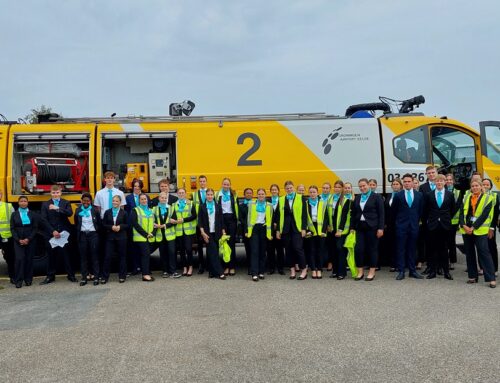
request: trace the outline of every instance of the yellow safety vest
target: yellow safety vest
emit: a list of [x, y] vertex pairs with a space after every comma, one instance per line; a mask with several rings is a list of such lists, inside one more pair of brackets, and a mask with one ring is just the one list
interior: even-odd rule
[[[293, 209], [292, 213], [298, 230], [301, 231], [302, 229], [302, 211], [303, 205], [302, 196], [296, 193], [294, 198], [293, 205]], [[282, 232], [284, 224], [284, 211], [285, 203], [289, 203], [288, 202], [286, 194], [285, 196], [280, 197], [279, 201], [280, 213], [279, 231]]]
[[308, 229], [312, 234], [313, 236], [317, 236], [322, 234], [326, 234], [322, 232], [325, 214], [325, 213], [327, 209], [327, 204], [320, 198], [318, 198], [317, 209], [317, 223], [318, 231], [314, 226], [314, 222], [313, 224], [312, 218], [309, 213], [309, 209], [307, 209], [308, 218]]
[[[342, 202], [338, 201], [339, 207], [336, 212], [336, 216], [335, 218], [337, 231], [339, 228], [340, 222], [342, 214], [343, 209], [347, 200], [350, 200], [346, 197], [342, 198]], [[349, 233], [350, 222], [351, 216], [351, 212], [349, 208], [346, 221], [342, 235], [345, 235]], [[329, 206], [329, 213], [328, 211], [330, 225], [333, 229], [333, 224], [332, 220], [333, 218], [333, 214], [335, 211], [333, 208], [333, 204]]]
[[[150, 217], [146, 217], [145, 213], [139, 206], [133, 209], [136, 211], [139, 224], [147, 234], [152, 233], [154, 228], [154, 221], [155, 217], [154, 214], [151, 214]], [[152, 243], [156, 241], [154, 237], [148, 239], [144, 237], [133, 227], [133, 242], [148, 242]]]
[[[176, 232], [176, 236], [179, 237], [183, 235], [194, 235], [196, 232], [196, 220], [188, 222], [184, 222], [181, 224], [177, 224], [175, 227]], [[179, 210], [179, 201], [176, 201], [173, 205], [173, 209], [176, 213], [177, 218], [181, 217], [181, 218], [185, 219], [191, 217], [191, 213], [193, 201], [187, 201], [183, 211], [181, 213]]]
[[495, 192], [490, 191], [485, 194], [488, 195], [492, 204], [492, 207], [490, 211], [488, 219], [491, 227], [495, 228], [496, 224], [496, 222], [492, 222], [493, 220], [494, 211], [497, 200]]
[[[247, 237], [250, 238], [252, 234], [254, 226], [257, 220], [258, 214], [257, 209], [257, 203], [253, 201], [248, 203], [247, 228]], [[266, 202], [265, 217], [266, 235], [269, 240], [272, 240], [272, 220], [273, 208], [271, 202]]]
[[[456, 213], [455, 214], [452, 218], [451, 223], [453, 225], [457, 225], [459, 222], [460, 209], [457, 209]], [[458, 205], [460, 201], [458, 201], [458, 199], [460, 195], [460, 190], [454, 189], [453, 188], [453, 193], [455, 200], [456, 205]]]
[[11, 216], [14, 211], [12, 204], [4, 202], [0, 202], [0, 237], [3, 239], [7, 239], [12, 237], [10, 222]]
[[[473, 215], [476, 219], [480, 217], [484, 209], [488, 204], [492, 203], [491, 198], [486, 194], [482, 194], [474, 215]], [[473, 234], [478, 236], [481, 235], [487, 235], [490, 227], [491, 221], [491, 214], [489, 214], [488, 217], [478, 229], [474, 229]], [[463, 213], [465, 219], [468, 213], [470, 203], [471, 193], [465, 198], [463, 208]], [[464, 228], [460, 228], [460, 233], [465, 234]]]
[[[165, 231], [165, 236], [168, 242], [169, 241], [175, 240], [176, 236], [176, 229], [175, 225], [172, 226], [164, 229]], [[155, 206], [153, 209], [153, 213], [156, 219], [156, 223], [159, 225], [161, 224], [160, 219], [161, 209], [160, 211], [160, 206]], [[156, 242], [160, 242], [163, 240], [162, 229], [157, 229], [155, 238]], [[167, 218], [165, 223], [168, 224], [172, 216], [173, 210], [171, 206], [169, 206], [167, 213]]]

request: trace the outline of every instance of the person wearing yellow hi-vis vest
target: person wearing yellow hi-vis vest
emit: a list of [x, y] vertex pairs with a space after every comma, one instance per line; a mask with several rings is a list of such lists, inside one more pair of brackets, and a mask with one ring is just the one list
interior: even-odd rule
[[309, 187], [309, 197], [306, 201], [307, 213], [307, 223], [308, 221], [306, 236], [304, 242], [304, 246], [307, 262], [312, 272], [312, 279], [322, 279], [322, 267], [323, 261], [322, 252], [325, 246], [327, 230], [327, 202], [326, 202], [318, 196], [318, 190], [317, 186], [313, 185]]
[[[328, 218], [329, 222], [328, 225], [334, 235], [337, 259], [336, 271], [337, 269], [336, 277], [339, 281], [345, 279], [346, 275], [347, 250], [344, 246], [346, 238], [349, 233], [351, 212], [351, 206], [353, 198], [352, 195], [352, 186], [350, 183], [346, 183], [339, 199], [334, 209], [330, 205], [328, 209]], [[350, 186], [348, 190], [350, 192], [346, 192], [346, 185]], [[335, 273], [332, 273], [331, 278], [335, 278]]]
[[176, 272], [176, 221], [172, 218], [173, 212], [173, 207], [168, 204], [168, 194], [164, 192], [161, 192], [158, 197], [158, 204], [153, 208], [154, 220], [155, 221], [154, 225], [155, 247], [159, 248], [160, 258], [162, 266], [162, 277], [165, 278], [171, 277], [178, 278], [182, 275]]
[[172, 219], [176, 220], [177, 224], [175, 228], [176, 238], [176, 244], [180, 254], [180, 257], [183, 269], [182, 276], [192, 276], [193, 270], [193, 252], [192, 247], [194, 235], [196, 234], [196, 217], [197, 219], [196, 207], [193, 202], [186, 199], [186, 190], [183, 188], [179, 188], [177, 194], [179, 198], [173, 205], [173, 210]]
[[12, 214], [14, 213], [14, 209], [11, 203], [3, 202], [2, 200], [3, 194], [0, 189], [0, 248], [3, 252], [3, 256], [7, 265], [9, 278], [11, 283], [14, 284], [15, 273], [14, 266], [15, 261], [14, 258], [14, 249], [12, 235], [10, 226], [11, 218]]
[[[326, 250], [327, 267], [327, 271], [331, 271], [332, 273], [330, 277], [333, 278], [337, 277], [338, 273], [339, 257], [337, 250], [335, 237], [335, 233], [327, 231]], [[344, 184], [342, 180], [335, 180], [333, 188], [333, 192], [328, 202], [328, 207], [333, 211], [335, 211], [337, 205], [342, 195]]]
[[222, 208], [223, 218], [223, 227], [226, 234], [230, 236], [229, 243], [231, 250], [230, 262], [224, 263], [224, 274], [226, 275], [235, 276], [235, 270], [236, 261], [235, 254], [235, 248], [237, 229], [239, 214], [237, 199], [237, 195], [231, 191], [231, 182], [229, 178], [223, 178], [221, 190], [216, 193], [215, 198], [218, 204], [220, 204]]
[[155, 217], [152, 210], [148, 207], [148, 199], [146, 194], [140, 194], [139, 199], [139, 206], [133, 209], [131, 215], [131, 224], [133, 228], [132, 232], [133, 234], [133, 241], [136, 245], [141, 255], [141, 262], [142, 280], [146, 282], [150, 282], [154, 281], [154, 277], [152, 277], [150, 270], [150, 256], [152, 251], [152, 247], [156, 240], [154, 231]]
[[284, 244], [287, 263], [290, 268], [290, 279], [295, 279], [296, 275], [295, 264], [298, 264], [302, 274], [297, 279], [302, 280], [307, 279], [307, 270], [303, 245], [303, 241], [306, 235], [307, 221], [307, 215], [306, 204], [304, 203], [302, 195], [295, 193], [294, 185], [292, 181], [286, 181], [284, 187], [287, 194], [279, 198], [278, 207], [275, 216], [275, 220], [278, 224], [276, 235], [277, 239], [282, 239]]
[[271, 203], [267, 202], [265, 189], [259, 188], [257, 191], [257, 200], [249, 202], [247, 206], [248, 211], [247, 216], [246, 231], [245, 235], [250, 241], [251, 256], [250, 259], [250, 272], [253, 281], [257, 282], [260, 279], [264, 279], [267, 243], [268, 241], [272, 240], [273, 208]]
[[496, 193], [492, 191], [493, 184], [490, 179], [483, 179], [483, 186], [486, 194], [488, 194], [492, 200], [493, 205], [493, 209], [490, 213], [491, 217], [491, 222], [489, 231], [488, 236], [488, 247], [493, 260], [494, 268], [496, 275], [498, 271], [498, 252], [496, 240], [496, 230], [499, 225], [499, 216], [500, 200], [500, 196], [498, 192]]
[[454, 178], [453, 174], [447, 174], [446, 177], [446, 189], [451, 192], [452, 192], [455, 200], [455, 208], [453, 213], [451, 222], [452, 228], [448, 233], [448, 237], [446, 241], [447, 245], [449, 261], [450, 265], [449, 269], [452, 270], [454, 269], [454, 264], [457, 263], [456, 236], [458, 230], [459, 218], [460, 209], [464, 198], [465, 190], [459, 190], [455, 188], [454, 183]]
[[198, 274], [203, 274], [207, 266], [204, 260], [203, 252], [203, 248], [205, 245], [204, 241], [201, 235], [199, 221], [199, 209], [201, 204], [205, 203], [206, 199], [207, 185], [207, 177], [204, 175], [200, 175], [198, 178], [199, 189], [192, 192], [191, 199], [195, 205], [197, 216], [197, 222], [196, 239], [197, 243], [198, 265]]
[[477, 250], [479, 260], [483, 268], [485, 282], [489, 282], [490, 287], [496, 287], [496, 280], [492, 258], [489, 252], [487, 240], [491, 219], [490, 212], [493, 208], [493, 204], [491, 198], [483, 192], [482, 182], [474, 179], [471, 183], [471, 192], [465, 197], [464, 202], [460, 211], [459, 221], [460, 231], [463, 237], [467, 265], [468, 279], [469, 284], [478, 282], [478, 273], [476, 255]]
[[[323, 248], [321, 249], [322, 263], [323, 266], [326, 262], [326, 267], [327, 271], [332, 271], [333, 267], [333, 261], [334, 253], [333, 249], [334, 245], [334, 239], [330, 232], [327, 231], [327, 235], [324, 244]], [[322, 192], [319, 197], [327, 207], [332, 202], [333, 194], [331, 192], [332, 187], [330, 182], [327, 181], [322, 184]]]

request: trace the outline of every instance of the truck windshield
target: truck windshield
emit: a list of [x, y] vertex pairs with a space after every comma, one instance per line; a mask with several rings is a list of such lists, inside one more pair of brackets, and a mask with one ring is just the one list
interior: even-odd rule
[[433, 161], [436, 166], [443, 167], [453, 166], [462, 163], [470, 163], [475, 165], [475, 147], [473, 137], [459, 130], [448, 127], [437, 126], [431, 128], [432, 138], [432, 145]]

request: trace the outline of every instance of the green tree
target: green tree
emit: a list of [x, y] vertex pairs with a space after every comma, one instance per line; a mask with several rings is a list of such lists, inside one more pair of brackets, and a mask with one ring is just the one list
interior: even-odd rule
[[[31, 112], [27, 115], [24, 118], [25, 121], [30, 124], [33, 124], [38, 122], [37, 116], [40, 114], [54, 113], [51, 107], [48, 107], [42, 104], [39, 108], [37, 108], [31, 109]], [[62, 117], [62, 116], [59, 112], [58, 114]]]

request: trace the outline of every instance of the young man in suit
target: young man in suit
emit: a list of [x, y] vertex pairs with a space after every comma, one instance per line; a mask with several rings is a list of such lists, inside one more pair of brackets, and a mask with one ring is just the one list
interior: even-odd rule
[[[429, 274], [430, 270], [428, 251], [426, 247], [426, 243], [428, 243], [427, 233], [427, 229], [425, 226], [425, 222], [422, 222], [421, 235], [419, 239], [420, 243], [419, 251], [422, 253], [419, 256], [419, 264], [426, 261], [426, 268], [422, 274]], [[436, 176], [438, 175], [436, 166], [430, 165], [426, 169], [427, 182], [423, 183], [418, 190], [424, 195], [434, 191], [436, 187], [435, 182]]]
[[56, 259], [61, 256], [63, 257], [67, 278], [71, 282], [77, 282], [71, 262], [70, 252], [68, 243], [61, 247], [59, 246], [52, 248], [49, 242], [50, 238], [60, 238], [63, 231], [71, 233], [71, 225], [68, 218], [72, 216], [73, 212], [70, 203], [66, 200], [61, 198], [61, 187], [58, 185], [53, 185], [51, 189], [51, 199], [43, 203], [41, 209], [41, 216], [46, 228], [46, 241], [49, 258], [47, 274], [46, 278], [40, 283], [42, 285], [51, 283], [55, 281], [56, 265]]
[[[177, 197], [171, 194], [170, 193], [170, 183], [169, 179], [161, 179], [158, 184], [160, 192], [158, 193], [163, 193], [161, 192], [167, 193], [168, 197], [168, 199], [167, 204], [170, 206], [174, 204], [178, 199]], [[153, 207], [158, 206], [159, 202], [159, 198], [158, 196], [154, 198], [153, 198], [150, 203], [151, 207]]]
[[409, 276], [416, 279], [424, 279], [416, 270], [416, 247], [419, 230], [419, 222], [423, 212], [424, 200], [422, 193], [415, 191], [413, 187], [413, 179], [412, 175], [407, 173], [403, 177], [403, 189], [395, 195], [392, 204], [395, 221], [395, 225], [398, 273], [396, 280], [401, 280], [405, 278], [405, 268], [409, 268]]
[[428, 193], [424, 196], [425, 204], [423, 220], [427, 229], [428, 247], [428, 259], [430, 270], [427, 279], [435, 279], [438, 268], [443, 268], [444, 278], [451, 280], [453, 279], [449, 271], [449, 262], [447, 248], [447, 239], [451, 230], [453, 230], [453, 226], [451, 221], [455, 210], [455, 199], [453, 193], [445, 189], [446, 177], [440, 173], [435, 179], [435, 183], [436, 187], [434, 192]]

